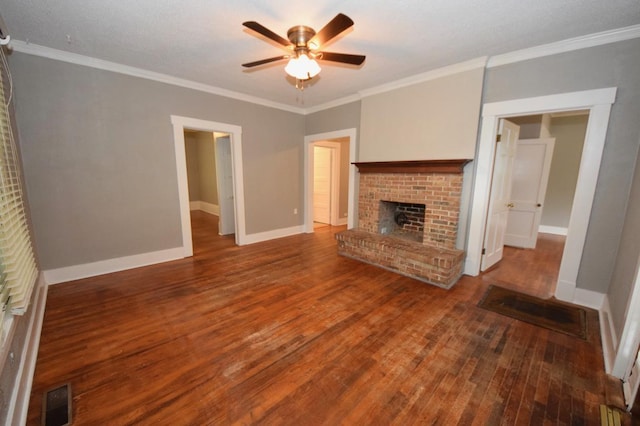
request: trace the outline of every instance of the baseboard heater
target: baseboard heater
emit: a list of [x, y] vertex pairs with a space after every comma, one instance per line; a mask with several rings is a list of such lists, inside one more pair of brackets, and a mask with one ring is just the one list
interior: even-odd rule
[[43, 426], [65, 426], [72, 424], [71, 389], [70, 384], [64, 384], [45, 392], [43, 400], [42, 423]]

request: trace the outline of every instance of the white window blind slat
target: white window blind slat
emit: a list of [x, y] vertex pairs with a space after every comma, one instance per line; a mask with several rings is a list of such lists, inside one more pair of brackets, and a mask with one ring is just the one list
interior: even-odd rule
[[[22, 190], [22, 183], [15, 139], [13, 135], [9, 110], [11, 87], [10, 76], [4, 52], [0, 51], [2, 66], [0, 70], [0, 202], [0, 331], [2, 328], [2, 322], [13, 315], [20, 315], [26, 313], [38, 272], [33, 251], [24, 205]], [[2, 338], [4, 344], [4, 334]]]

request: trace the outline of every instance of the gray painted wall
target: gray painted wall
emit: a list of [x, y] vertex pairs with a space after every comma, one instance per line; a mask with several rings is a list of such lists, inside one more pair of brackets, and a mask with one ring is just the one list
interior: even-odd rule
[[611, 316], [618, 338], [620, 338], [627, 317], [627, 307], [630, 297], [640, 256], [640, 152], [636, 160], [636, 167], [632, 185], [629, 194], [627, 209], [620, 244], [618, 248], [614, 271], [610, 286], [607, 292], [611, 308]]
[[42, 269], [47, 270], [177, 247], [182, 245], [181, 236], [173, 132], [170, 114], [242, 126], [246, 230], [250, 234], [301, 225], [303, 216], [292, 214], [294, 208], [302, 209], [302, 142], [305, 132], [305, 118], [301, 115], [138, 78], [18, 53], [13, 53], [10, 60], [15, 87], [17, 118], [37, 250]]
[[[616, 264], [616, 256], [621, 236], [628, 196], [638, 151], [640, 132], [640, 66], [640, 39], [635, 39], [531, 60], [488, 69], [485, 82], [483, 102], [491, 102], [608, 87], [618, 87], [617, 101], [612, 108], [611, 115], [586, 242], [576, 285], [580, 288], [606, 293], [614, 270], [626, 266]], [[613, 309], [625, 309], [615, 305]]]
[[542, 115], [530, 115], [528, 116], [514, 117], [510, 117], [508, 120], [518, 125], [520, 128], [519, 139], [532, 139], [539, 138], [541, 130]]
[[187, 167], [189, 198], [190, 201], [201, 201], [218, 206], [217, 182], [214, 137], [213, 133], [200, 131], [197, 132], [185, 131], [185, 147]]
[[562, 117], [553, 118], [551, 122], [551, 136], [556, 138], [554, 149], [541, 221], [541, 225], [567, 228], [569, 224], [569, 220], [575, 192], [588, 119], [587, 114], [578, 116]]
[[305, 135], [310, 135], [335, 131], [353, 128], [357, 128], [357, 140], [360, 136], [361, 101], [354, 102], [317, 112], [305, 116]]
[[198, 144], [195, 132], [190, 132], [184, 132], [185, 146], [185, 150], [187, 170], [189, 201], [200, 201], [200, 179], [198, 155]]

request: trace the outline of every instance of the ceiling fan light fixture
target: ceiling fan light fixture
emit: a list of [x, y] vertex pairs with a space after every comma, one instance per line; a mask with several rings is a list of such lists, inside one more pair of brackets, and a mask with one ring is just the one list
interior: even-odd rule
[[298, 80], [308, 80], [318, 75], [321, 69], [316, 60], [314, 59], [310, 59], [304, 52], [297, 57], [290, 59], [285, 69], [285, 72]]

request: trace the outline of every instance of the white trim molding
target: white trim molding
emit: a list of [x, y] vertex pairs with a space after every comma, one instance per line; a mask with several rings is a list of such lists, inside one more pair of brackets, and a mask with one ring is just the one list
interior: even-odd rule
[[356, 95], [351, 95], [332, 101], [316, 106], [308, 108], [304, 110], [304, 114], [306, 115], [332, 108], [348, 104], [354, 102], [362, 100], [360, 94], [354, 94]]
[[465, 274], [475, 276], [479, 274], [483, 246], [495, 147], [495, 139], [500, 118], [549, 112], [586, 109], [590, 111], [577, 185], [569, 222], [568, 233], [565, 244], [555, 296], [562, 301], [572, 301], [584, 295], [576, 294], [576, 282], [587, 231], [609, 119], [611, 106], [616, 96], [616, 87], [497, 102], [484, 104], [482, 112], [481, 130], [475, 167], [474, 194], [471, 206], [467, 253], [464, 269]]
[[47, 270], [43, 271], [45, 281], [50, 285], [121, 271], [140, 267], [184, 258], [184, 251], [182, 247], [175, 248], [117, 258], [60, 268]]
[[205, 212], [214, 215], [219, 216], [220, 209], [218, 205], [210, 203], [203, 201], [189, 201], [189, 207], [191, 211], [196, 210]]
[[549, 234], [566, 236], [568, 232], [568, 228], [564, 227], [550, 226], [544, 225], [540, 225], [538, 229], [539, 234], [540, 233], [545, 233]]
[[18, 52], [82, 66], [113, 72], [195, 90], [242, 101], [304, 115], [305, 110], [300, 108], [229, 90], [168, 75], [91, 57], [68, 52], [18, 40], [12, 39], [10, 45], [12, 49]]
[[463, 72], [485, 67], [488, 59], [489, 58], [485, 56], [443, 67], [392, 82], [358, 92], [362, 98], [386, 92], [436, 79]]
[[295, 226], [293, 227], [285, 228], [269, 231], [258, 233], [250, 234], [246, 235], [245, 244], [252, 244], [271, 240], [286, 237], [300, 234], [304, 232], [304, 226]]
[[634, 25], [625, 27], [568, 39], [556, 42], [511, 52], [500, 55], [492, 56], [487, 63], [487, 68], [491, 68], [545, 56], [548, 56], [571, 51], [632, 39], [640, 37], [640, 25]]
[[24, 425], [26, 422], [37, 358], [46, 302], [48, 289], [46, 281], [42, 273], [40, 273], [36, 282], [34, 290], [35, 297], [29, 310], [33, 310], [30, 314], [27, 335], [25, 338], [18, 370], [12, 390], [6, 418], [7, 424]]
[[597, 292], [595, 291], [577, 288], [575, 290], [573, 299], [568, 302], [596, 310], [600, 311], [603, 307], [605, 300], [606, 294]]
[[[613, 365], [611, 374], [627, 382], [632, 372], [640, 344], [640, 259], [637, 260], [635, 276], [627, 303], [624, 320], [624, 324], [620, 336], [620, 344], [616, 346], [615, 361]], [[634, 401], [626, 401], [632, 404]], [[626, 391], [631, 390], [627, 387]], [[625, 393], [625, 397], [629, 396]]]
[[617, 335], [611, 317], [611, 310], [609, 300], [607, 295], [604, 295], [602, 306], [599, 312], [600, 331], [605, 369], [606, 374], [612, 374], [612, 372], [616, 351], [618, 344]]
[[182, 87], [268, 107], [305, 115], [358, 101], [365, 97], [480, 67], [490, 68], [531, 59], [632, 39], [640, 37], [640, 25], [625, 27], [582, 36], [489, 57], [485, 56], [432, 70], [368, 89], [319, 105], [307, 108], [301, 108], [217, 87], [143, 69], [51, 48], [19, 40], [11, 40], [10, 47], [18, 52], [88, 67], [109, 71]]

